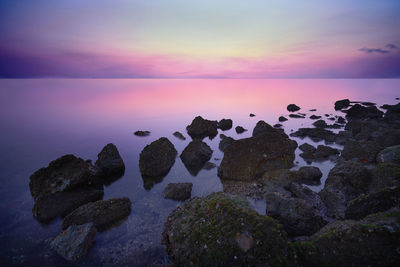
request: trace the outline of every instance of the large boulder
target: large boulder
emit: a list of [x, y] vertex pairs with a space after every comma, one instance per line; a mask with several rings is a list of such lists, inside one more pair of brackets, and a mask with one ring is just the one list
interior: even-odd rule
[[345, 219], [353, 219], [357, 220], [362, 218], [370, 214], [378, 212], [385, 211], [395, 206], [400, 207], [400, 187], [390, 187], [392, 188], [387, 188], [375, 193], [367, 195], [363, 195], [349, 202], [345, 211]]
[[350, 100], [348, 99], [342, 99], [344, 100], [339, 100], [335, 102], [335, 110], [340, 110], [346, 108], [350, 106]]
[[357, 104], [353, 106], [348, 110], [347, 111], [346, 118], [351, 120], [358, 119], [369, 119], [380, 118], [382, 117], [384, 113], [378, 109], [377, 108], [376, 106], [371, 106], [365, 107], [361, 105]]
[[321, 128], [300, 128], [295, 132], [291, 134], [290, 135], [290, 136], [303, 138], [308, 137], [315, 142], [318, 142], [324, 140], [328, 142], [334, 142], [335, 140], [336, 134], [329, 130], [328, 130]]
[[391, 163], [400, 164], [400, 145], [398, 145], [394, 146], [388, 147], [378, 153], [377, 158], [376, 158], [379, 163]]
[[50, 195], [55, 193], [74, 189], [75, 188], [89, 185], [95, 182], [96, 171], [90, 162], [84, 160], [73, 155], [65, 155], [53, 161], [46, 167], [40, 169], [30, 176], [30, 181], [29, 185], [31, 193], [34, 199], [36, 199], [44, 195]]
[[253, 137], [264, 133], [265, 132], [272, 131], [276, 131], [276, 129], [264, 121], [260, 120], [261, 121], [258, 121], [254, 129], [253, 130], [252, 135]]
[[355, 158], [360, 160], [363, 162], [373, 163], [376, 161], [376, 157], [378, 153], [381, 149], [381, 147], [377, 142], [372, 140], [368, 141], [361, 141], [351, 140], [347, 142], [346, 142], [344, 146], [343, 150], [341, 154], [342, 157], [347, 160], [353, 159]]
[[260, 178], [266, 171], [276, 169], [289, 168], [292, 166], [295, 155], [294, 152], [297, 146], [296, 142], [290, 139], [282, 132], [272, 128], [272, 129], [254, 137], [236, 140], [226, 147], [222, 161], [218, 169], [218, 176], [222, 179], [226, 179], [244, 181], [251, 181]]
[[166, 198], [179, 201], [183, 201], [188, 199], [192, 196], [191, 195], [193, 184], [191, 183], [169, 183], [163, 192], [163, 197]]
[[111, 143], [106, 145], [98, 155], [98, 158], [95, 164], [99, 171], [99, 175], [105, 179], [111, 181], [121, 177], [125, 171], [125, 165], [120, 155], [118, 150], [114, 144]]
[[173, 144], [166, 138], [162, 137], [148, 145], [144, 148], [140, 154], [139, 165], [142, 176], [147, 177], [161, 177], [167, 174], [170, 169], [174, 163], [177, 155], [177, 152]]
[[218, 123], [218, 125], [217, 125], [219, 129], [224, 130], [222, 131], [228, 130], [232, 128], [233, 122], [231, 119], [221, 119]]
[[196, 139], [188, 144], [181, 154], [180, 157], [185, 166], [192, 175], [196, 175], [211, 158], [213, 152], [209, 146], [204, 142], [200, 140]]
[[126, 197], [122, 198], [117, 198], [104, 200], [100, 200], [95, 202], [91, 202], [81, 206], [69, 214], [65, 217], [62, 223], [62, 229], [66, 229], [72, 225], [78, 225], [85, 224], [91, 222], [95, 225], [98, 230], [102, 230], [104, 229], [113, 223], [121, 220], [129, 215], [131, 211], [131, 202], [129, 198]]
[[204, 119], [200, 116], [196, 116], [192, 123], [186, 127], [188, 133], [193, 139], [196, 138], [202, 139], [208, 136], [211, 139], [215, 137], [218, 133], [218, 122]]
[[88, 224], [76, 225], [72, 225], [62, 232], [50, 242], [50, 247], [56, 251], [60, 256], [69, 261], [76, 261], [87, 255], [87, 254], [90, 249], [94, 244], [96, 240], [97, 231], [93, 223], [86, 223]]
[[49, 195], [44, 195], [37, 198], [35, 202], [34, 206], [32, 210], [33, 216], [39, 221], [43, 223], [47, 223], [56, 218], [60, 216], [64, 216], [71, 212], [82, 205], [87, 203], [96, 201], [102, 199], [104, 193], [102, 184], [101, 186], [78, 189], [75, 189], [71, 191], [57, 192], [53, 194]]
[[189, 265], [200, 266], [255, 266], [268, 264], [281, 265], [290, 265], [291, 256], [285, 233], [277, 221], [267, 216], [263, 216], [248, 207], [246, 201], [240, 198], [229, 196], [223, 193], [214, 193], [206, 197], [191, 199], [175, 209], [169, 216], [165, 223], [162, 242], [166, 247], [167, 251], [177, 266]]
[[341, 161], [336, 164], [334, 168], [332, 168], [325, 183], [325, 187], [318, 193], [327, 207], [335, 217], [342, 218], [344, 217], [344, 212], [348, 202], [362, 194], [368, 193], [368, 189], [371, 178], [370, 173], [361, 163], [349, 161]]
[[287, 110], [290, 112], [294, 112], [300, 110], [300, 107], [294, 104], [290, 104], [287, 106]]

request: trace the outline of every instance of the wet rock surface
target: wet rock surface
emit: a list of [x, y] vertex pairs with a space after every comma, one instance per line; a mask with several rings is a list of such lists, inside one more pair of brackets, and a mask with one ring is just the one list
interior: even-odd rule
[[112, 224], [117, 222], [123, 219], [129, 215], [131, 211], [131, 201], [126, 197], [122, 198], [118, 198], [105, 200], [100, 200], [95, 202], [91, 202], [81, 206], [69, 214], [65, 217], [62, 223], [62, 229], [65, 229], [72, 225], [79, 225], [88, 223], [92, 222], [98, 230], [103, 230]]
[[83, 257], [88, 253], [90, 249], [94, 244], [96, 240], [97, 231], [95, 226], [91, 222], [86, 224], [69, 226], [66, 230], [62, 232], [55, 238], [51, 241], [50, 246], [53, 249], [61, 256], [66, 260], [75, 262]]
[[209, 146], [204, 142], [200, 140], [192, 140], [186, 147], [181, 154], [180, 157], [185, 166], [192, 175], [197, 175], [198, 173], [211, 158], [213, 152]]
[[101, 176], [106, 184], [110, 182], [106, 181], [112, 181], [119, 178], [123, 176], [125, 171], [125, 165], [122, 159], [116, 146], [110, 143], [106, 145], [98, 155], [98, 159], [96, 160], [95, 165], [98, 170], [98, 175]]
[[191, 183], [169, 183], [165, 189], [163, 191], [163, 197], [166, 198], [179, 201], [183, 201], [188, 199], [192, 196], [191, 195], [193, 184]]
[[290, 112], [294, 112], [300, 110], [300, 107], [294, 104], [290, 104], [287, 106], [287, 110]]
[[231, 129], [233, 124], [233, 121], [230, 119], [221, 119], [218, 123], [218, 128], [224, 131], [227, 130]]
[[206, 137], [208, 137], [211, 139], [215, 137], [218, 133], [218, 122], [205, 119], [204, 120], [201, 116], [197, 116], [192, 122], [191, 124], [186, 127], [188, 133], [191, 137], [195, 139], [196, 138], [202, 139]]

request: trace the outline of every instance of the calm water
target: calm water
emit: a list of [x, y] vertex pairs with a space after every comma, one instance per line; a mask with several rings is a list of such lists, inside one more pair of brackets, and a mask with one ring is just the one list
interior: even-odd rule
[[[71, 153], [83, 158], [95, 160], [104, 145], [111, 142], [117, 146], [126, 166], [126, 171], [123, 177], [105, 188], [105, 198], [128, 196], [133, 202], [131, 215], [117, 227], [98, 235], [96, 244], [87, 258], [78, 265], [121, 264], [150, 265], [154, 262], [162, 263], [169, 261], [160, 243], [163, 224], [169, 213], [179, 202], [162, 199], [161, 192], [169, 182], [193, 182], [193, 196], [202, 196], [223, 189], [217, 174], [217, 169], [203, 170], [195, 177], [191, 176], [178, 157], [169, 174], [150, 190], [145, 190], [138, 166], [139, 155], [144, 146], [162, 136], [169, 137], [180, 154], [190, 140], [182, 141], [171, 135], [178, 130], [186, 135], [185, 127], [198, 115], [214, 120], [232, 118], [235, 126], [240, 125], [250, 130], [238, 136], [233, 128], [223, 133], [238, 139], [250, 136], [253, 128], [258, 120], [264, 120], [272, 125], [278, 122], [279, 115], [287, 115], [286, 106], [292, 102], [302, 107], [300, 111], [309, 115], [337, 114], [333, 108], [333, 102], [343, 98], [375, 102], [379, 105], [386, 103], [393, 104], [400, 95], [400, 80], [117, 80], [39, 79], [34, 80], [0, 80], [0, 120], [1, 124], [0, 183], [0, 264], [49, 265], [70, 265], [45, 247], [46, 240], [59, 233], [61, 220], [56, 220], [48, 225], [41, 225], [32, 216], [33, 201], [29, 189], [29, 176], [36, 170], [62, 155]], [[310, 119], [291, 119], [283, 123], [286, 134], [300, 127], [311, 126]], [[212, 140], [204, 139], [213, 149], [212, 161], [218, 165], [224, 154], [218, 149], [219, 136]], [[325, 161], [311, 164], [321, 168], [324, 174], [323, 181], [334, 163]], [[261, 213], [265, 212], [265, 203], [261, 200], [251, 202], [255, 209]], [[150, 130], [152, 135], [146, 137], [137, 137], [132, 134], [137, 130]], [[298, 148], [295, 169], [307, 164], [298, 156]], [[295, 139], [300, 144], [306, 142], [317, 144], [307, 139]], [[318, 191], [323, 187], [323, 183], [311, 189]], [[254, 113], [257, 117], [250, 118], [248, 113]], [[316, 112], [308, 112], [315, 107]]]

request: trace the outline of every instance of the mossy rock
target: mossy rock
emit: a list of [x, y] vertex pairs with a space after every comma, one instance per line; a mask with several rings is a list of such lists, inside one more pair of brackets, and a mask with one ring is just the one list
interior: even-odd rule
[[170, 215], [165, 224], [163, 235], [163, 243], [166, 247], [168, 254], [172, 256], [175, 264], [185, 266], [193, 265], [198, 266], [278, 266], [293, 265], [291, 250], [288, 244], [285, 232], [277, 221], [267, 216], [260, 215], [248, 207], [247, 201], [220, 192], [201, 198], [194, 198], [184, 203], [184, 205], [175, 209]]

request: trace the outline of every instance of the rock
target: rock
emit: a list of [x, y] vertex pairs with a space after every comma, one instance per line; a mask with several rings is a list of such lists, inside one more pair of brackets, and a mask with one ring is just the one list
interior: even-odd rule
[[278, 122], [283, 122], [289, 120], [283, 116], [280, 116], [278, 120], [280, 121]]
[[198, 138], [202, 139], [207, 136], [211, 139], [215, 137], [218, 133], [218, 122], [216, 121], [212, 121], [204, 119], [200, 116], [196, 116], [192, 123], [186, 127], [187, 131], [189, 135], [193, 138]]
[[233, 121], [230, 119], [223, 119], [218, 122], [218, 128], [224, 131], [227, 130], [231, 129], [232, 127]]
[[275, 128], [280, 128], [284, 125], [280, 124], [276, 124], [272, 126]]
[[261, 121], [258, 121], [254, 129], [253, 130], [252, 135], [253, 137], [264, 133], [270, 131], [276, 131], [276, 129], [264, 121], [260, 120]]
[[346, 122], [346, 121], [343, 117], [339, 116], [337, 120], [337, 123], [341, 124], [345, 124]]
[[169, 216], [164, 226], [163, 239], [162, 243], [166, 246], [166, 250], [177, 266], [185, 265], [204, 266], [260, 266], [266, 263], [276, 263], [282, 265], [290, 265], [290, 252], [287, 248], [286, 234], [275, 220], [267, 216], [263, 216], [248, 207], [246, 201], [237, 197], [231, 197], [223, 193], [214, 193], [206, 197], [201, 198], [197, 197], [185, 202], [182, 206], [176, 208]]
[[339, 131], [335, 137], [335, 142], [340, 145], [343, 145], [348, 142], [348, 141], [352, 139], [352, 135], [351, 132], [347, 131]]
[[399, 103], [395, 105], [390, 105], [386, 106], [387, 111], [386, 112], [384, 116], [385, 120], [388, 121], [400, 121], [400, 103]]
[[56, 218], [60, 216], [64, 216], [71, 212], [82, 205], [87, 203], [96, 201], [102, 199], [104, 193], [102, 185], [101, 188], [93, 188], [95, 187], [80, 189], [75, 189], [71, 191], [57, 192], [53, 194], [40, 196], [35, 202], [34, 206], [32, 210], [33, 216], [39, 221], [43, 223], [47, 223]]
[[203, 167], [204, 170], [210, 170], [216, 168], [217, 166], [216, 164], [209, 161], [205, 163]]
[[298, 198], [304, 200], [308, 204], [312, 206], [324, 219], [325, 220], [332, 221], [326, 216], [330, 216], [329, 212], [318, 194], [307, 187], [296, 182], [292, 182], [284, 188], [290, 192], [292, 197]]
[[308, 153], [315, 153], [316, 149], [315, 147], [307, 143], [305, 143], [301, 145], [300, 144], [299, 149], [302, 151]]
[[361, 102], [362, 105], [369, 106], [375, 106], [376, 104], [377, 103], [369, 102]]
[[188, 199], [192, 196], [191, 195], [193, 184], [191, 183], [169, 183], [163, 192], [163, 197], [166, 198], [179, 201], [183, 201]]
[[400, 187], [391, 187], [372, 194], [367, 195], [363, 195], [349, 202], [345, 211], [345, 219], [353, 219], [357, 220], [361, 219], [370, 214], [388, 210], [389, 209], [396, 206], [399, 207], [400, 205]]
[[341, 154], [342, 157], [347, 160], [354, 159], [359, 159], [361, 162], [366, 163], [373, 163], [376, 161], [376, 157], [380, 150], [381, 150], [381, 146], [375, 141], [355, 141], [349, 140], [351, 141], [346, 142], [344, 146], [343, 150]]
[[289, 117], [292, 118], [304, 118], [306, 117], [300, 114], [289, 114]]
[[344, 161], [337, 164], [332, 168], [325, 183], [325, 186], [319, 193], [322, 200], [327, 207], [335, 217], [344, 218], [344, 212], [348, 202], [362, 194], [367, 192], [370, 180], [371, 179], [370, 174], [366, 168], [359, 163], [350, 161]]
[[251, 117], [255, 117], [255, 114], [251, 113], [248, 115]]
[[358, 104], [356, 104], [347, 111], [346, 119], [352, 119], [350, 120], [359, 119], [367, 119], [380, 118], [383, 116], [383, 112], [377, 109], [376, 106], [365, 107]]
[[223, 153], [228, 145], [229, 146], [234, 141], [235, 141], [234, 139], [223, 134], [220, 134], [220, 135], [221, 140], [219, 144], [219, 148]]
[[315, 120], [319, 119], [322, 117], [320, 116], [312, 115], [308, 118]]
[[320, 128], [299, 128], [298, 131], [294, 132], [295, 133], [290, 134], [290, 136], [304, 138], [304, 137], [308, 137], [315, 142], [320, 142], [318, 141], [324, 140], [328, 142], [334, 142], [335, 140], [336, 134], [329, 130], [324, 129]]
[[86, 223], [88, 224], [70, 226], [51, 241], [50, 246], [53, 249], [61, 256], [65, 259], [69, 261], [76, 261], [87, 255], [90, 249], [95, 243], [96, 239], [97, 231], [93, 223]]
[[184, 140], [186, 140], [186, 137], [180, 132], [177, 131], [172, 134], [179, 139]]
[[294, 154], [297, 144], [295, 141], [291, 140], [283, 133], [274, 129], [263, 133], [254, 137], [237, 140], [231, 143], [224, 151], [224, 156], [218, 170], [218, 176], [222, 179], [226, 179], [244, 181], [250, 181], [255, 180], [261, 177], [263, 173], [269, 170], [284, 168], [289, 168], [292, 166], [295, 155]]
[[240, 134], [248, 130], [246, 129], [241, 126], [239, 126], [235, 127], [235, 129], [236, 133]]
[[65, 155], [53, 161], [46, 167], [40, 169], [30, 176], [30, 181], [29, 185], [32, 196], [35, 200], [41, 196], [48, 195], [73, 189], [82, 186], [86, 186], [94, 183], [96, 175], [96, 170], [90, 163], [74, 156], [75, 155]]
[[316, 121], [312, 124], [316, 127], [322, 128], [326, 128], [328, 126], [324, 120], [318, 120]]
[[287, 106], [287, 110], [290, 112], [294, 112], [300, 110], [300, 106], [299, 108], [298, 106], [294, 104], [290, 104]]
[[345, 221], [336, 221], [327, 225], [305, 242], [295, 242], [291, 244], [297, 252], [296, 257], [300, 266], [397, 266], [400, 259], [399, 249], [400, 245], [399, 237], [400, 227], [398, 219], [399, 213], [399, 208], [371, 215], [360, 221], [347, 220]]
[[120, 220], [121, 220], [129, 215], [131, 211], [131, 202], [129, 198], [125, 197], [123, 198], [117, 198], [105, 200], [100, 200], [95, 202], [91, 202], [79, 207], [65, 217], [62, 223], [62, 229], [66, 229], [72, 225], [80, 225], [92, 222], [98, 230], [103, 230], [111, 224]]
[[309, 185], [316, 185], [320, 184], [320, 180], [322, 176], [322, 173], [319, 168], [311, 166], [302, 166], [296, 173], [297, 177], [300, 182]]
[[391, 163], [379, 163], [372, 171], [370, 185], [369, 183], [368, 193], [375, 193], [380, 191], [388, 187], [399, 186], [400, 186], [400, 165], [395, 164]]
[[177, 155], [177, 152], [173, 144], [166, 138], [162, 137], [148, 145], [143, 149], [140, 155], [139, 165], [142, 176], [147, 177], [161, 177], [166, 175], [174, 163]]
[[125, 165], [115, 145], [110, 143], [106, 145], [98, 155], [98, 158], [95, 164], [99, 171], [98, 174], [104, 179], [105, 183], [110, 183], [106, 181], [112, 181], [119, 178], [123, 176], [125, 171]]
[[380, 163], [391, 163], [400, 164], [400, 145], [398, 145], [394, 146], [388, 147], [378, 153], [376, 160]]
[[335, 110], [341, 110], [350, 106], [350, 100], [348, 99], [342, 99], [344, 100], [339, 100], [335, 102]]
[[310, 109], [309, 111], [313, 112], [317, 111], [317, 109]]
[[299, 181], [298, 180], [297, 173], [289, 170], [290, 169], [280, 169], [278, 170], [273, 170], [266, 172], [260, 180], [259, 182], [262, 183], [264, 195], [268, 194], [269, 193], [278, 192], [285, 195], [290, 196], [291, 196], [291, 194], [287, 189], [293, 181], [294, 182], [301, 182]]
[[322, 145], [318, 145], [318, 146], [314, 155], [315, 155], [315, 158], [320, 159], [322, 159], [327, 158], [331, 156], [340, 154], [340, 152], [336, 149], [329, 146]]
[[302, 199], [290, 197], [284, 195], [277, 192], [266, 194], [266, 214], [276, 219], [283, 224], [284, 228], [289, 236], [297, 236], [310, 235], [316, 232], [329, 222], [312, 206]]
[[134, 132], [134, 135], [142, 137], [149, 136], [151, 132], [149, 131], [143, 131], [139, 130], [139, 131]]
[[263, 185], [262, 183], [248, 182], [239, 181], [225, 180], [221, 180], [221, 181], [223, 188], [223, 192], [233, 195], [240, 196], [245, 198], [250, 197], [248, 198], [259, 200], [264, 199], [264, 194]]
[[213, 152], [209, 146], [205, 143], [200, 140], [194, 139], [196, 140], [191, 141], [188, 145], [183, 151], [180, 157], [185, 166], [192, 175], [196, 176], [198, 173], [203, 167], [205, 163], [211, 159], [211, 156]]

